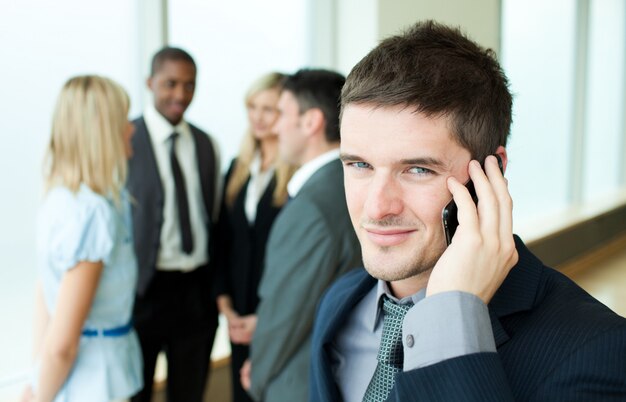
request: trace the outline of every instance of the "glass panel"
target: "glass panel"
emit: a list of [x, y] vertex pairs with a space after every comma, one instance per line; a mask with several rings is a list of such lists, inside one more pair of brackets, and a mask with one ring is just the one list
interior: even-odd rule
[[503, 0], [502, 48], [502, 62], [514, 95], [514, 113], [511, 139], [508, 148], [510, 163], [506, 173], [515, 205], [514, 218], [517, 223], [535, 221], [563, 209], [567, 205], [572, 121], [574, 71], [575, 3], [569, 0], [555, 0], [551, 1], [535, 0], [525, 1]]
[[622, 145], [624, 104], [624, 64], [626, 3], [622, 0], [592, 0], [590, 6], [590, 35], [589, 40], [586, 117], [585, 132], [583, 197], [585, 201], [593, 201], [613, 192], [619, 187], [620, 159], [624, 158]]

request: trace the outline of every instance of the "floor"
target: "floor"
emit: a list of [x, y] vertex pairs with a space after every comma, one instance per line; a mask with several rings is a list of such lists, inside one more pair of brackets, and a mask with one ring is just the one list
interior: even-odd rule
[[[219, 364], [218, 367], [214, 367], [209, 378], [209, 383], [204, 396], [204, 401], [217, 402], [230, 402], [231, 398], [230, 381], [231, 377], [229, 364]], [[152, 399], [154, 402], [166, 402], [165, 392], [164, 388], [157, 391], [156, 389]]]
[[[598, 256], [589, 259], [590, 263], [585, 263], [586, 266], [581, 268], [581, 264], [576, 264], [575, 269], [568, 266], [560, 267], [566, 274], [588, 292], [622, 316], [626, 317], [626, 247], [619, 247], [617, 250], [613, 250], [610, 255]], [[230, 371], [228, 366], [223, 364], [213, 370], [208, 389], [204, 401], [219, 402], [230, 402]], [[158, 391], [154, 398], [154, 402], [165, 402], [164, 391]]]

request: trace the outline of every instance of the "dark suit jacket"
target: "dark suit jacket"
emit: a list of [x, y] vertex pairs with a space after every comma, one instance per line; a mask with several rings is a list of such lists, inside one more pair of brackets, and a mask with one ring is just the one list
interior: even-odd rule
[[[520, 258], [488, 306], [498, 353], [478, 353], [451, 359], [426, 367], [402, 373], [396, 377], [396, 382], [388, 400], [398, 401], [626, 401], [626, 319], [618, 316], [560, 273], [543, 265], [516, 236], [516, 243]], [[318, 312], [312, 346], [311, 401], [341, 401], [341, 396], [333, 378], [329, 350], [335, 335], [353, 308], [377, 282], [363, 270], [357, 270], [337, 281], [324, 297]]]
[[[139, 296], [143, 296], [146, 292], [155, 273], [157, 256], [160, 244], [161, 229], [163, 221], [163, 214], [164, 194], [152, 144], [144, 119], [141, 117], [133, 121], [136, 130], [132, 139], [133, 155], [129, 162], [129, 171], [127, 185], [129, 192], [134, 199], [132, 209], [135, 249], [138, 264], [139, 274], [137, 292]], [[209, 217], [213, 218], [214, 200], [216, 192], [216, 155], [212, 144], [207, 134], [189, 123], [194, 140], [198, 164], [198, 169], [205, 209]], [[206, 225], [209, 236], [209, 257], [211, 258], [215, 236], [213, 222], [210, 218]], [[206, 277], [208, 281], [211, 273], [208, 267]], [[207, 282], [207, 289], [211, 289], [211, 285]]]
[[247, 190], [250, 178], [244, 184], [238, 194], [232, 207], [227, 206], [225, 201], [226, 189], [237, 159], [234, 159], [225, 177], [218, 229], [219, 237], [217, 241], [216, 255], [217, 261], [217, 295], [226, 294], [232, 298], [235, 310], [241, 315], [254, 314], [259, 301], [258, 289], [263, 271], [266, 245], [271, 227], [281, 208], [273, 205], [273, 193], [276, 187], [276, 177], [272, 178], [257, 205], [255, 222], [250, 226], [245, 213], [245, 203]]
[[271, 231], [267, 250], [265, 271], [259, 291], [261, 301], [257, 310], [258, 321], [251, 348], [252, 373], [250, 394], [257, 400], [276, 402], [306, 401], [308, 394], [308, 377], [310, 361], [310, 342], [316, 306], [324, 291], [337, 277], [351, 269], [361, 265], [360, 247], [349, 218], [345, 198], [342, 165], [338, 159], [320, 168], [304, 185], [295, 198], [288, 202], [279, 215]]

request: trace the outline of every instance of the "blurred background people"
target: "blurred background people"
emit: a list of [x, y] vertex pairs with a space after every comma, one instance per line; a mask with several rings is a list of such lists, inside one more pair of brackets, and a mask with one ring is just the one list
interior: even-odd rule
[[329, 70], [304, 69], [286, 78], [278, 103], [279, 115], [276, 125], [281, 158], [299, 168], [287, 185], [291, 199], [278, 216], [269, 236], [263, 277], [259, 286], [260, 301], [257, 310], [258, 319], [250, 350], [250, 358], [241, 369], [242, 385], [255, 400], [272, 401], [304, 401], [308, 399], [308, 381], [311, 333], [316, 306], [324, 291], [339, 275], [360, 264], [360, 248], [347, 211], [343, 182], [343, 171], [339, 156], [339, 96], [345, 80], [341, 74]]
[[79, 76], [69, 80], [63, 88], [57, 102], [48, 150], [45, 182], [46, 192], [39, 218], [37, 250], [39, 263], [39, 278], [36, 295], [35, 328], [36, 381], [34, 387], [25, 390], [23, 401], [109, 401], [129, 397], [142, 387], [140, 345], [131, 324], [131, 318], [137, 275], [137, 267], [133, 249], [129, 199], [124, 188], [127, 170], [127, 159], [132, 152], [130, 143], [134, 128], [128, 120], [129, 98], [120, 86], [107, 78], [95, 76]]
[[225, 177], [223, 196], [218, 227], [218, 278], [217, 301], [219, 310], [227, 319], [232, 352], [231, 357], [233, 400], [237, 402], [252, 401], [241, 386], [239, 372], [249, 353], [249, 347], [256, 325], [256, 308], [259, 302], [258, 289], [263, 271], [266, 245], [270, 229], [277, 215], [287, 200], [287, 185], [294, 169], [279, 159], [277, 135], [273, 128], [278, 116], [277, 104], [284, 75], [275, 71], [259, 78], [249, 89], [245, 98], [249, 127], [243, 139], [239, 155], [233, 160]]
[[217, 326], [217, 309], [212, 291], [214, 226], [219, 168], [218, 156], [212, 139], [204, 132], [185, 120], [183, 116], [194, 96], [196, 83], [196, 63], [187, 52], [179, 48], [165, 47], [154, 55], [147, 84], [153, 96], [153, 103], [148, 103], [142, 116], [135, 120], [136, 134], [133, 139], [134, 154], [129, 163], [128, 189], [135, 201], [132, 211], [139, 276], [134, 318], [144, 358], [144, 389], [132, 401], [150, 402], [156, 361], [159, 352], [164, 351], [167, 359], [167, 401], [201, 402], [208, 375], [211, 351]]

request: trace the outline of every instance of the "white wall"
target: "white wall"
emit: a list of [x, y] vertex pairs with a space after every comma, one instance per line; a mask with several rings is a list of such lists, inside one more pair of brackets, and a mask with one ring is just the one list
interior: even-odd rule
[[347, 75], [355, 64], [361, 59], [373, 48], [378, 44], [379, 39], [378, 14], [378, 0], [342, 0], [338, 2], [337, 13], [337, 19], [338, 23], [336, 44], [337, 48], [337, 61], [335, 67], [339, 72]]
[[274, 70], [291, 73], [310, 64], [309, 27], [307, 21], [307, 1], [269, 0], [261, 2], [246, 0], [227, 2], [210, 2], [194, 0], [177, 0], [169, 2], [169, 41], [171, 45], [181, 47], [190, 52], [195, 59], [198, 68], [197, 85], [194, 99], [186, 115], [188, 119], [213, 135], [222, 150], [222, 168], [227, 167], [231, 159], [238, 151], [241, 139], [247, 126], [244, 102], [244, 96], [250, 84], [261, 75]]
[[336, 38], [337, 56], [334, 67], [346, 75], [355, 64], [383, 39], [391, 35], [397, 34], [412, 24], [420, 20], [433, 19], [443, 23], [458, 26], [473, 39], [482, 45], [498, 52], [500, 47], [500, 0], [443, 0], [338, 0], [336, 11]]
[[419, 20], [433, 19], [443, 23], [455, 26], [460, 26], [464, 32], [481, 45], [498, 51], [500, 44], [500, 0], [474, 0], [470, 1], [464, 0], [396, 0], [392, 1], [379, 0], [379, 38], [399, 33], [405, 27]]

